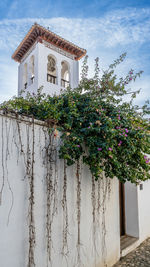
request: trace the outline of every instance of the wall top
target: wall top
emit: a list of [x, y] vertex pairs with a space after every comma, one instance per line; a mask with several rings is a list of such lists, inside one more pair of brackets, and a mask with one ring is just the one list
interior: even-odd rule
[[41, 42], [44, 40], [54, 45], [55, 46], [60, 48], [64, 50], [73, 55], [75, 55], [75, 59], [78, 60], [82, 58], [86, 53], [86, 50], [77, 46], [74, 44], [68, 41], [47, 29], [42, 26], [38, 25], [40, 24], [35, 23], [30, 29], [22, 41], [13, 54], [12, 57], [15, 61], [20, 62], [23, 57], [35, 42]]

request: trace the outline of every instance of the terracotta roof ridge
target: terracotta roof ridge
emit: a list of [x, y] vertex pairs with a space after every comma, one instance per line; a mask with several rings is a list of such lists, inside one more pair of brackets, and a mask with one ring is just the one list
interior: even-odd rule
[[81, 50], [83, 50], [83, 52], [86, 52], [86, 49], [80, 47], [76, 45], [72, 42], [67, 40], [59, 35], [48, 29], [47, 29], [43, 26], [42, 26], [39, 24], [35, 22], [32, 26], [34, 26], [35, 25], [40, 27], [41, 28], [42, 28], [48, 32], [53, 34], [55, 36], [63, 40], [64, 41], [66, 41], [68, 43]]
[[[65, 39], [57, 34], [42, 26], [35, 22], [31, 27], [23, 39], [14, 52], [12, 56], [13, 59], [19, 62], [20, 62], [22, 58], [34, 43], [37, 41], [38, 37], [46, 41], [48, 41], [52, 44], [56, 46], [59, 46], [62, 49], [68, 51], [68, 53], [74, 54], [76, 56], [76, 60], [78, 60], [83, 57], [86, 53], [86, 49], [84, 49]], [[63, 48], [65, 47], [60, 45], [63, 43], [66, 45], [64, 46], [68, 46], [67, 49]], [[49, 41], [49, 39], [52, 35], [52, 40]], [[55, 42], [52, 41], [55, 40], [55, 37], [57, 41]], [[60, 44], [58, 45], [57, 44], [60, 40]], [[71, 47], [71, 51], [70, 49]]]

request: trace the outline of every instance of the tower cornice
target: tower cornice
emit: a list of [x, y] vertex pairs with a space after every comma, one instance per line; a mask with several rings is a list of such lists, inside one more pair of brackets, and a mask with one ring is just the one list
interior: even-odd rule
[[86, 50], [82, 48], [79, 47], [71, 42], [68, 41], [56, 34], [40, 25], [36, 23], [30, 28], [30, 29], [26, 35], [13, 54], [12, 57], [15, 61], [20, 62], [24, 56], [30, 49], [36, 41], [41, 43], [44, 41], [45, 41], [59, 48], [60, 48], [68, 53], [69, 53], [75, 56], [75, 59], [78, 60], [82, 58], [86, 53]]

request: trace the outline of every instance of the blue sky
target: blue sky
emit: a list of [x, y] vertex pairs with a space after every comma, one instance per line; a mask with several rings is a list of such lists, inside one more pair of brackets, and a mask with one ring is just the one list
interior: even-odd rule
[[150, 0], [145, 1], [133, 0], [129, 1], [121, 0], [95, 0], [91, 1], [67, 0], [63, 1], [59, 0], [52, 1], [40, 0], [12, 0], [4, 0], [0, 2], [0, 103], [8, 99], [17, 93], [17, 72], [18, 64], [11, 59], [12, 54], [29, 29], [35, 21], [60, 35], [65, 38], [88, 50], [90, 69], [91, 74], [93, 70], [94, 58], [99, 56], [102, 69], [104, 68], [121, 54], [127, 51], [127, 57], [125, 61], [117, 70], [117, 74], [124, 75], [131, 68], [144, 71], [142, 78], [132, 85], [133, 89], [143, 88], [142, 92], [137, 99], [138, 103], [142, 103], [146, 99], [150, 99], [150, 11]]

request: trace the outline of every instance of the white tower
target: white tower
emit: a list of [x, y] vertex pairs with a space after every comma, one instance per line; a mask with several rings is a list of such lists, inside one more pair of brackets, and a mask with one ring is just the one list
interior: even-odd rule
[[79, 80], [79, 71], [78, 60], [86, 54], [86, 50], [79, 47], [55, 34], [47, 29], [35, 23], [31, 28], [12, 56], [14, 60], [20, 63], [18, 69], [18, 94], [22, 91], [28, 92], [36, 94], [38, 88], [43, 87], [43, 92], [51, 95], [55, 94], [59, 94], [60, 90], [69, 86], [73, 88], [77, 87]]

